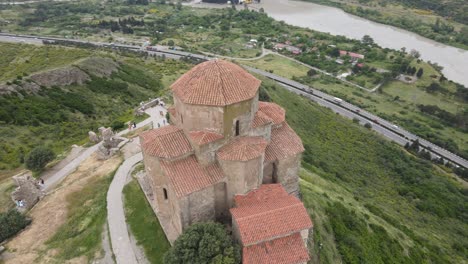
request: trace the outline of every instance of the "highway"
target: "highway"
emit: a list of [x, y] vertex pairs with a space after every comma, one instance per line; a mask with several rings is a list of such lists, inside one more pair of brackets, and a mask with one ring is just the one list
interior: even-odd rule
[[[342, 100], [338, 100], [334, 97], [313, 88], [268, 72], [250, 67], [244, 66], [247, 70], [266, 77], [275, 81], [290, 91], [308, 98], [324, 106], [341, 115], [351, 119], [355, 118], [359, 120], [360, 124], [371, 123], [372, 129], [393, 141], [403, 146], [407, 143], [411, 143], [417, 139], [419, 140], [420, 146], [431, 152], [432, 157], [441, 157], [457, 166], [468, 168], [468, 161], [457, 155], [415, 135], [399, 127], [392, 123]], [[214, 58], [203, 55], [167, 49], [161, 49], [157, 51], [150, 51], [142, 50], [140, 46], [136, 46], [120, 44], [95, 42], [73, 39], [34, 36], [0, 33], [0, 41], [7, 42], [13, 42], [33, 44], [41, 44], [42, 40], [55, 41], [67, 41], [79, 44], [90, 44], [99, 47], [116, 48], [120, 48], [137, 51], [143, 51], [153, 55], [164, 56], [174, 59], [179, 59], [182, 57], [190, 57], [202, 60], [208, 60]]]

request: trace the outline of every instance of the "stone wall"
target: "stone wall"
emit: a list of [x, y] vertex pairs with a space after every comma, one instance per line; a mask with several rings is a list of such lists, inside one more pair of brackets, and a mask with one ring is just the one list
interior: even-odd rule
[[299, 172], [301, 158], [301, 154], [297, 154], [297, 155], [289, 157], [285, 159], [278, 161], [277, 171], [278, 179], [278, 183], [281, 183], [285, 189], [289, 194], [293, 194], [298, 196], [299, 192], [298, 188], [299, 180], [298, 174]]
[[236, 121], [239, 121], [240, 127], [240, 135], [242, 136], [249, 135], [251, 128], [251, 124], [256, 111], [258, 108], [258, 92], [255, 97], [249, 100], [230, 105], [224, 107], [224, 129], [223, 133], [225, 138], [229, 138], [235, 135], [236, 126], [235, 128]]
[[209, 106], [196, 105], [186, 104], [181, 101], [174, 95], [174, 103], [177, 115], [177, 122], [185, 131], [210, 130], [223, 135], [223, 117], [224, 111], [223, 107]]
[[261, 127], [252, 128], [250, 131], [249, 136], [260, 136], [264, 138], [267, 142], [270, 142], [271, 136], [271, 129], [272, 125], [270, 124], [271, 125], [259, 126]]
[[203, 166], [216, 162], [216, 151], [225, 144], [225, 140], [224, 139], [220, 139], [201, 146], [194, 144], [192, 144], [195, 150], [196, 155], [199, 163]]
[[263, 174], [263, 159], [264, 159], [263, 155], [257, 158], [247, 161], [231, 161], [219, 160], [222, 169], [227, 178], [227, 203], [229, 207], [232, 207], [233, 201], [233, 197], [237, 194], [245, 194], [251, 190], [259, 187], [262, 182]]

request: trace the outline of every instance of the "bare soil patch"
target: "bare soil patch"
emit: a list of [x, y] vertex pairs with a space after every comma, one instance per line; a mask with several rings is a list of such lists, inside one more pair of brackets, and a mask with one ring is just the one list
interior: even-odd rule
[[[79, 191], [91, 181], [104, 176], [116, 169], [119, 165], [121, 161], [121, 157], [117, 156], [105, 161], [100, 161], [96, 159], [96, 155], [94, 154], [82, 163], [75, 172], [71, 174], [65, 179], [58, 188], [45, 197], [31, 210], [30, 215], [33, 220], [32, 224], [24, 231], [12, 240], [6, 245], [9, 251], [8, 257], [5, 261], [5, 264], [40, 263], [48, 263], [53, 262], [57, 250], [48, 250], [44, 244], [58, 229], [67, 219], [67, 203], [65, 202], [68, 195], [79, 195]], [[71, 259], [68, 263], [88, 263], [87, 257], [80, 258]]]

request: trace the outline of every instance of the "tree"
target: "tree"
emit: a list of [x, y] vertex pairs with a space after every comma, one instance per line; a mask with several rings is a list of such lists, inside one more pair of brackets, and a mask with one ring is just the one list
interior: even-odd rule
[[314, 69], [310, 69], [307, 73], [308, 76], [313, 76], [317, 74], [317, 71]]
[[55, 155], [51, 149], [41, 146], [35, 148], [30, 152], [26, 158], [25, 162], [26, 168], [31, 170], [34, 171], [39, 171], [43, 169], [47, 163], [54, 159]]
[[413, 49], [410, 51], [410, 55], [415, 58], [419, 58], [421, 54], [417, 51], [418, 50]]
[[223, 226], [218, 223], [209, 222], [205, 223], [195, 223], [182, 233], [174, 243], [173, 247], [164, 255], [164, 264], [195, 263], [209, 263], [232, 264], [240, 263], [241, 259], [239, 246], [233, 242], [232, 238], [227, 233]]
[[373, 45], [374, 43], [374, 42], [373, 38], [368, 35], [364, 35], [361, 41], [363, 44], [368, 45]]
[[171, 47], [175, 45], [175, 44], [173, 40], [169, 40], [168, 42], [168, 46], [172, 46]]
[[421, 68], [420, 67], [416, 74], [417, 77], [420, 78], [421, 78], [421, 77], [423, 74], [423, 69]]
[[2, 213], [0, 213], [0, 243], [7, 239], [11, 237], [28, 225], [30, 224], [31, 220], [27, 218], [22, 214], [20, 213], [15, 209], [10, 209], [9, 211]]

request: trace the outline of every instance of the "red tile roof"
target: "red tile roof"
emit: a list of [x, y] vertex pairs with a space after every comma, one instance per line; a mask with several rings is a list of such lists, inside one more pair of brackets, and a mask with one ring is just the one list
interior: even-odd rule
[[278, 105], [274, 103], [264, 102], [259, 102], [259, 107], [258, 111], [263, 113], [267, 116], [272, 120], [274, 124], [279, 124], [285, 121], [285, 110], [281, 107]]
[[217, 164], [202, 168], [193, 154], [187, 158], [171, 162], [165, 161], [161, 161], [161, 168], [169, 179], [176, 193], [177, 197], [182, 197], [205, 188], [212, 185], [220, 180], [224, 177], [221, 169]]
[[299, 232], [295, 234], [270, 241], [243, 248], [242, 261], [243, 264], [291, 264], [304, 263], [309, 260], [309, 256], [307, 248], [306, 248]]
[[220, 139], [225, 138], [221, 134], [209, 131], [192, 131], [188, 133], [190, 138], [192, 142], [198, 145], [203, 145]]
[[281, 127], [276, 127], [272, 128], [271, 133], [271, 137], [270, 142], [267, 147], [265, 153], [265, 161], [272, 161], [280, 159], [280, 160], [297, 154], [303, 152], [304, 150], [301, 139], [297, 135], [289, 126], [285, 121]]
[[275, 200], [286, 197], [289, 195], [286, 191], [281, 184], [264, 184], [260, 188], [253, 190], [248, 193], [244, 195], [236, 195], [234, 198], [236, 207], [241, 207], [248, 206], [252, 204], [261, 203], [270, 203]]
[[278, 105], [274, 103], [264, 102], [259, 102], [259, 107], [257, 112], [256, 113], [252, 122], [252, 127], [256, 128], [270, 123], [279, 124], [285, 121], [285, 110]]
[[241, 161], [245, 161], [253, 159], [258, 157], [265, 153], [265, 149], [268, 143], [261, 137], [240, 137], [233, 140], [221, 148], [217, 153], [218, 158], [222, 160]]
[[261, 81], [257, 79], [239, 66], [230, 62], [223, 60], [211, 60], [206, 62], [199, 64], [183, 75], [178, 80], [172, 84], [171, 88], [175, 95], [179, 97], [181, 101], [190, 104], [219, 106], [223, 106], [247, 100], [253, 98], [256, 94], [260, 85]]
[[186, 137], [182, 129], [172, 125], [164, 126], [164, 127], [147, 131], [140, 134], [140, 136], [142, 139], [141, 145], [144, 152], [149, 155], [158, 157], [163, 158], [174, 158], [180, 156], [193, 150], [190, 143]]
[[252, 127], [255, 128], [263, 126], [269, 124], [273, 123], [272, 119], [268, 117], [265, 113], [261, 111], [257, 111], [252, 122]]
[[231, 214], [237, 225], [243, 246], [247, 246], [255, 244], [291, 234], [312, 227], [312, 223], [304, 206], [300, 200], [292, 195], [286, 195], [282, 186], [278, 184], [270, 185], [271, 184], [263, 185], [255, 192], [251, 195], [248, 194], [244, 199], [236, 197], [236, 203], [240, 200], [241, 202], [238, 207], [230, 209]]

